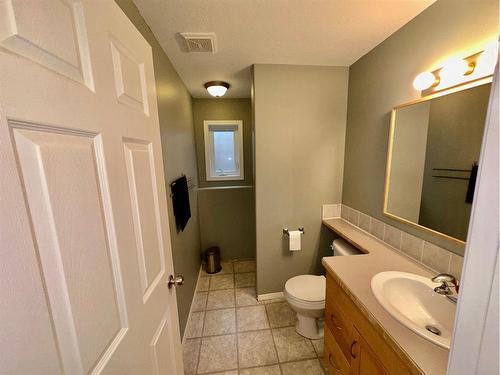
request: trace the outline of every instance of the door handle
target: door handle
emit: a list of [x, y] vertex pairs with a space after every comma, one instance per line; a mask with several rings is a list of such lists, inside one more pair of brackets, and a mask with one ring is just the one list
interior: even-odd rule
[[179, 275], [175, 277], [172, 275], [170, 275], [168, 281], [168, 288], [170, 288], [173, 286], [177, 287], [183, 285], [184, 283], [184, 277], [181, 275]]

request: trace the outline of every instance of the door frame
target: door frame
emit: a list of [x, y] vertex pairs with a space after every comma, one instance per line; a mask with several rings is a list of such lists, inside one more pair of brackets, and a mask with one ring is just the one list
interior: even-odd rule
[[[498, 322], [498, 281], [499, 227], [499, 125], [499, 69], [497, 64], [495, 71], [489, 102], [485, 131], [483, 137], [476, 190], [476, 197], [473, 204], [466, 245], [461, 287], [455, 321], [454, 331], [448, 363], [448, 374], [459, 375], [480, 374], [498, 374], [498, 345], [499, 341]], [[496, 342], [496, 348], [489, 343]]]

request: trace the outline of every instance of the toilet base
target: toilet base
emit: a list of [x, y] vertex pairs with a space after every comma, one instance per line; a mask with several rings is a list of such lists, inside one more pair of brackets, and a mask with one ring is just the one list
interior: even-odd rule
[[322, 319], [312, 317], [303, 315], [298, 313], [297, 316], [297, 322], [295, 328], [297, 333], [304, 337], [311, 339], [319, 339], [323, 338], [324, 334], [324, 320]]

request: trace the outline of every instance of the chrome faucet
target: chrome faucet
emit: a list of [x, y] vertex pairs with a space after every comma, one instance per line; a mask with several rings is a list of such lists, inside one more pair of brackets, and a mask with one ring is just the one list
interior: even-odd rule
[[454, 294], [450, 287], [450, 283], [454, 288], [457, 295], [459, 291], [459, 284], [456, 278], [452, 275], [444, 273], [440, 273], [430, 280], [436, 283], [442, 283], [433, 290], [437, 293], [442, 295], [449, 296]]

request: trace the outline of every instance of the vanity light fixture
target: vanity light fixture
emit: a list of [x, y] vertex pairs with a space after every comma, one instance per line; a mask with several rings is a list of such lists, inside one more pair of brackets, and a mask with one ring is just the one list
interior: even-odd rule
[[416, 76], [413, 82], [414, 88], [420, 91], [423, 91], [439, 85], [440, 84], [449, 86], [460, 80], [463, 76], [470, 75], [474, 70], [475, 66], [475, 62], [469, 62], [463, 59], [454, 59], [447, 62], [437, 73], [431, 72], [423, 72]]
[[230, 85], [229, 83], [222, 81], [212, 81], [205, 83], [204, 86], [207, 90], [209, 94], [215, 97], [222, 97], [226, 92], [229, 89]]
[[433, 71], [429, 71], [418, 74], [413, 81], [414, 88], [419, 91], [425, 91], [425, 94], [436, 92], [470, 82], [475, 82], [492, 75], [496, 63], [498, 51], [498, 42], [495, 41], [487, 46], [484, 51], [479, 52], [462, 59], [456, 58], [448, 60], [442, 67]]

